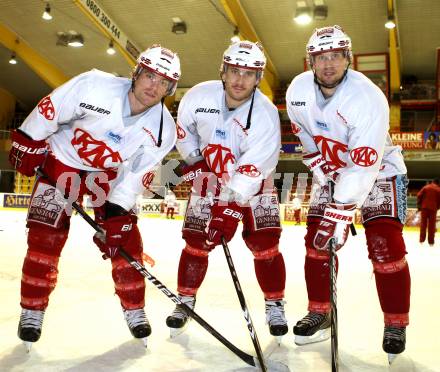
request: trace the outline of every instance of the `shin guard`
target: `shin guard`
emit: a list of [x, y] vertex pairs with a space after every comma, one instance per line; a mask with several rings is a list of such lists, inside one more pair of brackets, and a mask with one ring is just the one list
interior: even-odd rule
[[406, 252], [402, 232], [402, 225], [399, 221], [389, 218], [380, 218], [369, 222], [365, 224], [369, 256], [373, 264], [377, 290], [381, 307], [383, 311], [386, 325], [397, 326], [406, 326], [409, 322], [410, 294], [410, 288], [411, 282], [409, 268], [405, 256]]
[[56, 286], [58, 270], [58, 263], [61, 252], [65, 244], [68, 234], [68, 228], [56, 229], [40, 224], [34, 223], [29, 224], [28, 243], [28, 250], [22, 268], [21, 293], [21, 306], [26, 309], [33, 310], [45, 310], [48, 304], [50, 294]]
[[[145, 304], [145, 278], [123, 258], [117, 254], [112, 260], [112, 276], [114, 281], [116, 294], [120, 297], [121, 305], [125, 310], [131, 310], [143, 308]], [[143, 249], [141, 237], [137, 225], [134, 225], [130, 239], [124, 249], [138, 261], [142, 263], [142, 253]]]

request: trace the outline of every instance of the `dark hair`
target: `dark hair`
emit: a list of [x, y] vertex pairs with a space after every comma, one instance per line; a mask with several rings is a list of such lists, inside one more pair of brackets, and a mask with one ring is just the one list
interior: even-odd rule
[[435, 133], [434, 132], [431, 132], [430, 134], [429, 132], [428, 139], [430, 139], [432, 135], [432, 138], [434, 140], [438, 139], [437, 138], [437, 137]]

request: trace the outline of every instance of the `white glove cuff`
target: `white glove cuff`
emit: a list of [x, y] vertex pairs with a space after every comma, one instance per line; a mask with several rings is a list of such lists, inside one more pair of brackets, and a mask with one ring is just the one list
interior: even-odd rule
[[307, 167], [310, 171], [314, 171], [317, 168], [322, 166], [327, 163], [326, 162], [325, 158], [320, 153], [315, 156], [316, 157], [311, 158], [303, 159], [303, 162]]

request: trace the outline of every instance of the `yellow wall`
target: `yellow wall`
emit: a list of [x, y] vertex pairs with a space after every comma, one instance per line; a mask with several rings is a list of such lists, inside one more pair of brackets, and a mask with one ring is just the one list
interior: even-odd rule
[[7, 91], [1, 88], [0, 89], [0, 129], [5, 129], [7, 125], [11, 121], [13, 117], [15, 112], [16, 98], [11, 94]]

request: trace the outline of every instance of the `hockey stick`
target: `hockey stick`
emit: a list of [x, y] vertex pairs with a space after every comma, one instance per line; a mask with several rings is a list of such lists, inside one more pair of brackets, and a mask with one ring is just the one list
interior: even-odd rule
[[228, 265], [234, 285], [247, 325], [258, 359], [260, 363], [260, 367], [263, 372], [267, 371], [263, 354], [258, 339], [257, 334], [253, 325], [251, 317], [245, 301], [244, 295], [242, 290], [240, 284], [235, 268], [228, 246], [226, 240], [222, 236], [221, 241]]
[[338, 372], [338, 335], [337, 312], [337, 284], [336, 261], [336, 247], [335, 240], [332, 238], [329, 243], [330, 251], [329, 270], [330, 268], [330, 300], [331, 310], [330, 314], [331, 328], [331, 354], [332, 372]]
[[[163, 293], [176, 304], [180, 305], [188, 314], [190, 316], [214, 337], [225, 346], [246, 363], [250, 365], [258, 368], [260, 364], [259, 360], [239, 349], [217, 331], [208, 323], [194, 311], [184, 303], [172, 292], [140, 263], [122, 248], [119, 248], [118, 252], [129, 264], [152, 283]], [[105, 233], [101, 227], [91, 218], [77, 202], [71, 202], [72, 208], [76, 210], [80, 216], [84, 218], [87, 223], [98, 233], [103, 234]], [[288, 367], [281, 362], [273, 361], [268, 361], [269, 366], [276, 371], [285, 372], [290, 371]], [[48, 179], [44, 172], [40, 169], [36, 170], [37, 175]], [[64, 194], [64, 199], [68, 200], [65, 195]], [[58, 190], [62, 192], [59, 188]]]

